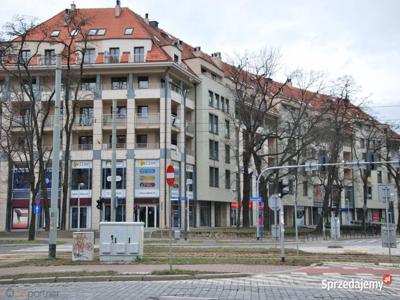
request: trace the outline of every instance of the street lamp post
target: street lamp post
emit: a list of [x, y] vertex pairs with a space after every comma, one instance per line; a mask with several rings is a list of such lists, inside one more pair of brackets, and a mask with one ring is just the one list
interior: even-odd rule
[[85, 185], [85, 184], [81, 182], [81, 183], [78, 184], [78, 232], [80, 232], [80, 192], [82, 186], [82, 189]]

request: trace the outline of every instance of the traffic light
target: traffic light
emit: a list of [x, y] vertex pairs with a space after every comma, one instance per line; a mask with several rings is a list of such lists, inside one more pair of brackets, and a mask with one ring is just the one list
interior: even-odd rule
[[284, 182], [283, 180], [281, 181], [279, 181], [279, 187], [278, 185], [279, 189], [278, 190], [281, 197], [285, 196], [285, 195], [289, 194], [289, 184]]
[[103, 201], [102, 200], [104, 199], [100, 199], [96, 201], [97, 203], [96, 208], [100, 210], [102, 210], [102, 205]]
[[372, 152], [368, 152], [367, 155], [367, 160], [370, 164], [369, 165], [369, 170], [376, 170], [376, 164], [374, 162], [376, 161], [377, 155], [377, 154]]
[[[319, 160], [319, 164], [322, 165], [327, 163], [328, 161], [327, 157], [325, 156], [320, 156]], [[327, 170], [327, 166], [319, 166], [319, 170], [322, 172], [326, 172]]]

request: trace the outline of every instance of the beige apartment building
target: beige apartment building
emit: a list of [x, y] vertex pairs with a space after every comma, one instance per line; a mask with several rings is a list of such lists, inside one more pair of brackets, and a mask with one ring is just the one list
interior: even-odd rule
[[[175, 227], [183, 227], [186, 214], [191, 226], [230, 226], [235, 224], [237, 205], [235, 182], [236, 163], [234, 158], [235, 128], [232, 119], [235, 106], [221, 62], [221, 54], [217, 52], [210, 56], [201, 51], [200, 47], [193, 47], [161, 29], [156, 21], [150, 21], [147, 13], [144, 18], [117, 3], [114, 8], [79, 9], [74, 5], [43, 23], [49, 34], [45, 37], [35, 30], [22, 49], [23, 58], [30, 60], [29, 67], [34, 77], [33, 85], [39, 106], [49, 106], [49, 114], [44, 127], [43, 146], [51, 149], [54, 123], [54, 100], [47, 101], [54, 90], [55, 55], [65, 52], [64, 42], [77, 34], [71, 27], [71, 20], [82, 19], [88, 20], [81, 30], [87, 34], [87, 45], [76, 38], [76, 48], [87, 48], [83, 62], [83, 77], [76, 102], [77, 115], [73, 126], [69, 182], [61, 181], [62, 185], [68, 184], [67, 215], [67, 228], [72, 230], [78, 227], [78, 212], [80, 216], [80, 229], [97, 230], [101, 220], [110, 220], [110, 205], [116, 205], [116, 221], [142, 221], [148, 229]], [[10, 225], [13, 230], [28, 229], [31, 199], [26, 166], [19, 164], [12, 169], [11, 214]], [[295, 219], [303, 226], [316, 224], [321, 207], [321, 194], [317, 186], [305, 181], [299, 188], [298, 216], [294, 219], [292, 194], [284, 197], [286, 225], [292, 226]], [[13, 96], [13, 77], [3, 69], [0, 73], [0, 97], [10, 105], [15, 123], [12, 127], [13, 137], [23, 145], [18, 139], [27, 109], [24, 98]], [[111, 200], [111, 152], [112, 100], [117, 102], [116, 120], [117, 142], [117, 200]], [[4, 231], [6, 224], [8, 162], [3, 155], [0, 164], [0, 229]], [[349, 207], [355, 213], [343, 212], [343, 221], [360, 218], [357, 209], [362, 208], [359, 185], [353, 189], [343, 191], [341, 207]], [[386, 183], [388, 176], [373, 171], [372, 197], [369, 203], [371, 219], [375, 208], [382, 217], [383, 205], [377, 200], [375, 183], [380, 177]], [[166, 183], [166, 166], [174, 165], [176, 180], [170, 191]], [[349, 150], [343, 149], [343, 159], [350, 161]], [[46, 183], [50, 191], [51, 169], [48, 170]], [[169, 200], [172, 208], [172, 225], [169, 221]], [[39, 226], [44, 227], [44, 218], [41, 212]], [[82, 59], [78, 54], [74, 65], [78, 66]], [[96, 207], [99, 199], [103, 201], [101, 210]], [[65, 140], [62, 138], [61, 151], [65, 150]], [[272, 139], [266, 147], [276, 147]], [[43, 207], [43, 200], [40, 196], [37, 201]], [[3, 110], [2, 122], [7, 119]], [[255, 210], [251, 218], [256, 221]], [[62, 102], [66, 93], [62, 90]], [[62, 113], [62, 123], [66, 119]]]

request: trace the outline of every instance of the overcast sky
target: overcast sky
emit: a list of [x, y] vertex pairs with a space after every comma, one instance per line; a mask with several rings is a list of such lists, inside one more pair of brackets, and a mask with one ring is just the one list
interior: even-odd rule
[[[400, 99], [399, 95], [400, 65], [400, 1], [394, 0], [369, 1], [355, 0], [262, 0], [199, 0], [195, 1], [175, 0], [122, 0], [122, 6], [126, 6], [143, 16], [148, 11], [150, 19], [159, 21], [159, 26], [193, 46], [201, 46], [203, 51], [210, 53], [220, 51], [224, 57], [233, 56], [235, 52], [271, 47], [279, 49], [285, 72], [298, 68], [306, 70], [324, 71], [331, 79], [350, 74], [362, 88], [362, 95], [369, 96], [370, 105], [381, 120], [400, 122]], [[2, 6], [0, 13], [0, 25], [3, 25], [15, 15], [25, 15], [34, 16], [43, 21], [69, 6], [72, 1], [56, 0], [1, 0]], [[114, 7], [115, 0], [75, 0], [77, 7]]]

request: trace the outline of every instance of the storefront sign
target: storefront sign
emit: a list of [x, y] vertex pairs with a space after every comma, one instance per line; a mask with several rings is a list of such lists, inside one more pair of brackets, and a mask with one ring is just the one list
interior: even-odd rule
[[159, 197], [159, 160], [135, 160], [135, 198], [152, 198]]
[[92, 196], [92, 191], [90, 190], [71, 190], [71, 198], [91, 198]]
[[[119, 198], [125, 198], [126, 196], [126, 191], [125, 189], [121, 190], [123, 189], [117, 189], [116, 192], [116, 196]], [[111, 190], [102, 190], [101, 195], [102, 198], [111, 198]]]

